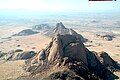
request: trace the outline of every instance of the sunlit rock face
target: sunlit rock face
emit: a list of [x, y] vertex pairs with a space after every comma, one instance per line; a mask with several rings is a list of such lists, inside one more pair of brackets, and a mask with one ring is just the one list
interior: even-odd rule
[[88, 40], [84, 38], [83, 37], [83, 36], [79, 34], [75, 31], [72, 29], [66, 28], [63, 24], [62, 22], [58, 23], [57, 23], [55, 28], [53, 29], [53, 33], [54, 37], [56, 34], [65, 35], [67, 34], [76, 36], [77, 37], [83, 42], [86, 42]]
[[[58, 79], [63, 80], [73, 80], [71, 79], [78, 80], [113, 80], [117, 77], [107, 68], [106, 64], [109, 64], [105, 61], [109, 60], [110, 62], [110, 66], [114, 61], [107, 55], [106, 57], [106, 53], [102, 53], [101, 56], [97, 56], [99, 55], [95, 52], [92, 52], [90, 51], [86, 48], [85, 47], [82, 41], [78, 35], [74, 30], [66, 29], [64, 25], [62, 23], [58, 23], [55, 31], [54, 30], [54, 35], [51, 41], [47, 47], [38, 53], [37, 53], [35, 57], [26, 61], [26, 66], [25, 70], [32, 73], [36, 74], [38, 73], [44, 75], [41, 73], [50, 73], [42, 80], [54, 80]], [[66, 33], [62, 32], [63, 30], [61, 29], [64, 29], [69, 32]]]
[[59, 34], [57, 35], [53, 38], [52, 43], [53, 43], [51, 48], [50, 49], [50, 53], [48, 55], [48, 60], [50, 61], [54, 61], [54, 60], [62, 58], [67, 57], [71, 60], [75, 60], [79, 61], [82, 60], [86, 65], [87, 63], [86, 54], [84, 45], [83, 44], [79, 39], [79, 38], [76, 37], [72, 35], [67, 35], [69, 34], [65, 35], [61, 35]]

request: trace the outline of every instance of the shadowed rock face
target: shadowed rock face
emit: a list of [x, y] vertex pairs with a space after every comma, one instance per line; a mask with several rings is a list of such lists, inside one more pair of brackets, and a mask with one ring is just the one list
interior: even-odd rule
[[51, 48], [50, 49], [50, 53], [48, 55], [48, 60], [52, 62], [58, 59], [62, 58], [67, 57], [72, 60], [77, 60], [78, 61], [82, 60], [86, 65], [87, 63], [85, 51], [85, 48], [83, 44], [80, 40], [80, 39], [72, 35], [58, 35], [60, 34], [56, 35], [53, 39], [52, 43], [53, 43]]
[[62, 22], [58, 23], [57, 23], [55, 28], [53, 30], [53, 35], [60, 34], [62, 35], [69, 34], [69, 30], [70, 29], [66, 28], [65, 27], [62, 23]]
[[101, 63], [105, 66], [110, 70], [112, 71], [116, 70], [120, 70], [120, 68], [119, 64], [115, 61], [105, 52], [101, 52], [100, 55], [100, 59]]
[[62, 29], [66, 29], [62, 22], [56, 24], [56, 28]]
[[36, 53], [33, 51], [26, 51], [28, 52], [19, 53], [15, 58], [12, 59], [15, 60], [13, 59], [18, 60], [25, 60], [33, 57]]
[[[56, 69], [56, 71], [54, 71], [54, 73], [51, 71], [48, 77], [47, 77], [43, 79], [50, 80], [57, 80], [55, 79], [62, 80], [113, 80], [117, 77], [105, 66], [106, 62], [105, 58], [104, 60], [104, 55], [98, 56], [97, 53], [92, 52], [90, 51], [86, 48], [81, 40], [78, 36], [75, 35], [78, 33], [76, 33], [73, 31], [72, 30], [71, 34], [63, 34], [60, 32], [56, 33], [56, 34], [52, 39], [52, 40], [47, 47], [36, 55], [37, 56], [33, 58], [27, 61], [26, 60], [26, 65], [25, 70], [35, 74], [38, 73], [46, 72], [47, 74], [47, 70]], [[60, 23], [56, 25], [58, 26], [56, 27], [61, 26], [60, 28], [66, 28]], [[101, 63], [100, 59], [103, 58], [104, 62], [103, 60], [104, 63]], [[61, 71], [61, 67], [66, 67], [63, 69]], [[110, 60], [108, 61], [111, 61], [111, 58], [108, 56]], [[55, 30], [58, 31], [60, 30]], [[74, 34], [72, 33], [73, 32], [74, 32]], [[69, 74], [66, 74], [67, 73]]]
[[86, 80], [84, 78], [80, 77], [77, 75], [72, 71], [60, 71], [52, 74], [48, 77], [43, 79], [44, 80]]

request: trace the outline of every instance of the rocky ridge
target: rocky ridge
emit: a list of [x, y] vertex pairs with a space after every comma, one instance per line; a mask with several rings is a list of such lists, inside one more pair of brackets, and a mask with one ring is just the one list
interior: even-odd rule
[[[100, 56], [95, 52], [92, 52], [90, 51], [86, 48], [85, 47], [80, 37], [76, 36], [77, 33], [76, 33], [72, 30], [71, 34], [70, 32], [69, 34], [70, 30], [65, 28], [65, 26], [61, 23], [57, 23], [56, 27], [54, 30], [54, 36], [52, 39], [52, 40], [47, 47], [38, 53], [32, 58], [26, 61], [26, 64], [24, 68], [27, 71], [31, 73], [31, 75], [39, 74], [41, 76], [36, 76], [36, 78], [30, 77], [31, 76], [27, 76], [23, 79], [27, 80], [27, 79], [31, 80], [34, 79], [53, 80], [57, 80], [55, 79], [62, 80], [113, 80], [118, 77], [113, 74], [114, 71], [113, 70], [114, 67], [114, 70], [120, 70], [120, 68], [119, 64], [112, 59], [107, 53], [103, 52], [102, 52]], [[65, 32], [67, 32], [66, 33], [62, 33]], [[109, 63], [106, 62], [108, 61]], [[111, 67], [112, 65], [112, 69]]]

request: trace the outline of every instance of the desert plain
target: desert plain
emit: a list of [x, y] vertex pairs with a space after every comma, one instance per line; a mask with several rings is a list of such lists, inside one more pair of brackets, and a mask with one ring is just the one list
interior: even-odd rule
[[[77, 32], [77, 33], [82, 35], [87, 40], [84, 44], [90, 51], [94, 51], [100, 53], [98, 52], [104, 51], [109, 54], [111, 58], [118, 62], [120, 65], [120, 19], [116, 18], [118, 17], [111, 18], [113, 17], [111, 15], [108, 15], [104, 17], [101, 17], [104, 15], [98, 16], [100, 17], [94, 16], [92, 14], [92, 17], [88, 18], [84, 15], [85, 16], [81, 17], [69, 18], [68, 17], [64, 19], [60, 18], [60, 19], [58, 18], [51, 20], [44, 19], [43, 21], [40, 20], [35, 23], [27, 22], [27, 24], [23, 23], [22, 25], [11, 24], [5, 25], [1, 25], [0, 30], [0, 53], [7, 53], [11, 51], [20, 50], [18, 49], [25, 51], [33, 51], [37, 53], [46, 47], [52, 39], [52, 37], [45, 35], [46, 31], [45, 29], [41, 29], [40, 28], [39, 33], [34, 34], [25, 36], [14, 36], [12, 35], [17, 34], [23, 30], [28, 29], [32, 29], [33, 26], [43, 24], [47, 24], [54, 28], [56, 23], [61, 22], [68, 28], [71, 28]], [[29, 75], [29, 72], [24, 71], [23, 68], [24, 63], [25, 65], [25, 60], [12, 60], [8, 61], [0, 59], [0, 80], [16, 80], [18, 77], [22, 76]], [[120, 72], [116, 72], [113, 74], [116, 74], [119, 78], [120, 76]], [[102, 36], [109, 35], [111, 36], [107, 36], [107, 39]], [[64, 17], [63, 15], [62, 17]], [[17, 24], [19, 24], [18, 22]], [[48, 28], [47, 30], [49, 30]], [[2, 27], [3, 26], [5, 27]]]

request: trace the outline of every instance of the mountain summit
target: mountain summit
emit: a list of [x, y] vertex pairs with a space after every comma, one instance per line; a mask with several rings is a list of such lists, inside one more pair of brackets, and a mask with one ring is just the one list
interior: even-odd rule
[[75, 31], [72, 29], [66, 28], [63, 24], [62, 22], [58, 23], [57, 22], [56, 26], [53, 30], [53, 36], [54, 34], [53, 38], [56, 34], [64, 35], [68, 34], [69, 35], [73, 35], [79, 38], [82, 42], [86, 42], [88, 40], [84, 38], [83, 37], [83, 36], [79, 34]]
[[[25, 70], [29, 72], [33, 75], [38, 79], [49, 80], [57, 80], [55, 79], [62, 80], [112, 80], [116, 78], [116, 77], [107, 67], [111, 66], [115, 67], [113, 65], [105, 66], [104, 62], [101, 62], [101, 58], [104, 60], [102, 61], [107, 61], [105, 59], [97, 55], [97, 53], [89, 51], [84, 45], [80, 38], [75, 34], [77, 34], [74, 30], [70, 29], [66, 29], [62, 23], [58, 23], [56, 28], [57, 33], [55, 35], [52, 39], [52, 40], [46, 48], [42, 50], [38, 53], [37, 52], [36, 56], [26, 61], [26, 63]], [[62, 28], [68, 30], [69, 34], [64, 34], [58, 31]], [[26, 77], [27, 79], [32, 80], [33, 77]], [[35, 76], [34, 74], [39, 74]], [[116, 65], [117, 67], [117, 63], [115, 63]], [[114, 62], [113, 60], [112, 62]], [[61, 28], [58, 28], [59, 27]]]
[[60, 29], [65, 29], [65, 27], [62, 22], [58, 23], [57, 22], [56, 27]]

